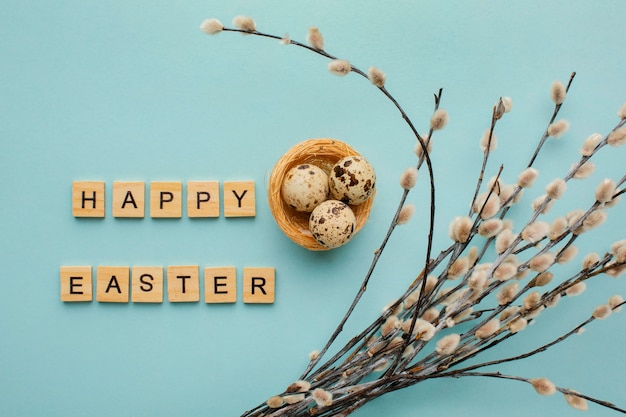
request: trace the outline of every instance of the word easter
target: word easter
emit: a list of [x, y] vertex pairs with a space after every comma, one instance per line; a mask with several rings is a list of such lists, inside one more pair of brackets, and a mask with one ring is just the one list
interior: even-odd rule
[[[166, 182], [149, 182], [150, 195], [149, 199], [150, 217], [155, 218], [182, 218], [183, 204], [183, 187], [182, 182], [176, 181]], [[187, 215], [194, 218], [211, 217], [219, 217], [220, 213], [219, 181], [191, 181], [186, 183], [187, 197]], [[112, 189], [112, 213], [114, 217], [144, 218], [145, 214], [145, 183], [132, 181], [114, 181]], [[74, 181], [72, 185], [72, 213], [74, 217], [105, 217], [105, 183], [101, 181]], [[253, 181], [228, 181], [223, 183], [224, 217], [254, 217], [256, 213], [255, 208], [255, 185]]]
[[[166, 271], [166, 279], [164, 279], [164, 268], [160, 266], [100, 266], [96, 267], [96, 301], [107, 303], [147, 303], [163, 303], [164, 280], [167, 282], [167, 296], [169, 302], [198, 302], [200, 298], [200, 288], [199, 265], [183, 265], [181, 266], [167, 266]], [[92, 266], [60, 266], [60, 297], [62, 302], [93, 302]], [[233, 303], [237, 301], [236, 267], [205, 267], [204, 272], [204, 303]], [[275, 284], [275, 269], [270, 267], [245, 267], [243, 271], [243, 303], [274, 304]]]

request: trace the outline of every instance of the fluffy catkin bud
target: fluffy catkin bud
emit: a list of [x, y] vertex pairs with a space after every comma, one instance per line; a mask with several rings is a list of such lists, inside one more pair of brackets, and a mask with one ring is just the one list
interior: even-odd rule
[[607, 304], [603, 304], [598, 306], [594, 309], [592, 316], [596, 319], [601, 320], [605, 319], [610, 316], [612, 312], [612, 307]]
[[[421, 143], [418, 141], [414, 147], [414, 151], [418, 158], [422, 158], [424, 155], [424, 150]], [[422, 138], [429, 154], [431, 154], [432, 150], [432, 142], [430, 141], [428, 136], [427, 136], [422, 137]]]
[[624, 103], [620, 108], [617, 113], [618, 117], [621, 119], [626, 119], [626, 103]]
[[616, 295], [611, 296], [608, 301], [608, 305], [612, 308], [614, 312], [618, 312], [621, 310], [621, 306], [617, 307], [622, 304], [624, 301], [623, 297], [620, 295], [616, 294]]
[[501, 288], [496, 297], [498, 301], [499, 305], [506, 305], [510, 303], [516, 296], [519, 289], [519, 283], [513, 282]]
[[530, 293], [523, 299], [523, 309], [525, 310], [529, 310], [536, 306], [540, 300], [541, 296], [538, 291], [534, 291]]
[[522, 317], [519, 318], [510, 323], [509, 327], [509, 331], [514, 334], [524, 330], [527, 327], [528, 323], [526, 319]]
[[483, 134], [480, 141], [480, 147], [483, 152], [487, 152], [487, 151], [491, 152], [495, 150], [497, 147], [497, 138], [495, 134], [489, 130], [486, 130]]
[[[545, 194], [538, 197], [534, 200], [533, 201], [531, 205], [532, 209], [536, 211], [540, 209], [540, 213], [545, 214], [550, 211], [554, 203], [554, 200], [550, 199], [547, 198], [549, 197]], [[547, 202], [545, 201], [548, 200]]]
[[450, 334], [445, 336], [437, 342], [436, 347], [436, 351], [440, 356], [452, 354], [458, 346], [460, 341], [460, 335], [456, 334]]
[[612, 146], [620, 146], [626, 144], [626, 126], [623, 126], [613, 131], [609, 134], [607, 139], [607, 143]]
[[615, 242], [611, 246], [611, 253], [615, 256], [615, 260], [618, 262], [626, 262], [626, 239]]
[[456, 242], [464, 243], [468, 241], [472, 228], [473, 224], [472, 220], [468, 217], [457, 217], [453, 219], [450, 225], [449, 232], [449, 236]]
[[497, 318], [495, 318], [490, 320], [482, 326], [475, 332], [475, 336], [480, 339], [485, 339], [489, 337], [499, 330], [500, 326], [500, 320]]
[[380, 88], [384, 87], [386, 80], [386, 76], [384, 72], [379, 69], [375, 67], [370, 67], [368, 71], [368, 78], [372, 84], [373, 84], [377, 87]]
[[398, 215], [397, 224], [405, 224], [409, 222], [412, 217], [415, 211], [415, 206], [411, 203], [410, 203], [403, 206]]
[[529, 267], [534, 271], [540, 273], [545, 271], [550, 268], [551, 265], [554, 264], [555, 259], [555, 255], [549, 252], [547, 252], [538, 255], [532, 258], [529, 263]]
[[504, 252], [513, 242], [515, 239], [515, 237], [510, 229], [504, 229], [496, 236], [495, 248], [497, 253], [500, 254]]
[[529, 380], [529, 381], [538, 394], [543, 395], [553, 395], [556, 391], [556, 387], [551, 381], [546, 378], [535, 378]]
[[606, 203], [612, 200], [613, 196], [616, 191], [616, 186], [614, 181], [610, 179], [604, 179], [598, 186], [595, 191], [595, 196], [597, 201], [601, 203]]
[[561, 119], [552, 123], [548, 128], [548, 135], [552, 137], [557, 138], [561, 136], [565, 133], [566, 133], [569, 128], [569, 122], [563, 119]]
[[441, 130], [447, 125], [448, 121], [448, 114], [446, 110], [442, 109], [437, 109], [433, 114], [430, 121], [430, 128], [433, 130]]
[[462, 276], [468, 271], [469, 267], [469, 261], [467, 257], [461, 257], [454, 261], [448, 269], [447, 274], [447, 279], [456, 279]]
[[479, 213], [480, 218], [484, 220], [492, 217], [496, 215], [501, 208], [500, 201], [498, 195], [494, 192], [485, 192], [477, 197], [473, 207], [474, 212]]
[[580, 295], [585, 292], [586, 288], [586, 283], [581, 281], [568, 288], [565, 290], [565, 294], [570, 297], [572, 297]]
[[305, 398], [305, 394], [293, 394], [291, 395], [286, 395], [282, 397], [283, 399], [286, 404], [295, 404], [304, 400]]
[[571, 245], [559, 253], [557, 260], [558, 264], [563, 264], [568, 262], [572, 260], [578, 253], [578, 249], [575, 245]]
[[587, 402], [584, 398], [577, 396], [573, 394], [564, 394], [564, 397], [568, 404], [575, 409], [582, 411], [586, 411], [588, 410], [588, 406]]
[[560, 199], [563, 195], [566, 190], [567, 186], [565, 181], [561, 178], [557, 178], [551, 182], [546, 186], [546, 191], [548, 196], [553, 199]]
[[410, 190], [415, 186], [418, 174], [418, 170], [414, 167], [410, 167], [405, 170], [401, 176], [400, 181], [400, 185], [406, 190]]
[[566, 97], [566, 89], [564, 85], [559, 81], [554, 81], [551, 87], [550, 93], [552, 101], [556, 104], [558, 105], [563, 103]]
[[312, 393], [312, 396], [316, 403], [318, 407], [326, 407], [332, 405], [333, 396], [332, 393], [331, 393], [320, 388], [316, 388]]
[[573, 178], [578, 179], [584, 179], [590, 176], [595, 170], [595, 164], [591, 161], [589, 160], [576, 169], [576, 171], [574, 174]]
[[587, 215], [583, 222], [583, 227], [584, 231], [588, 231], [593, 229], [599, 226], [605, 222], [608, 216], [605, 211], [600, 209], [597, 209]]
[[527, 168], [519, 174], [518, 179], [517, 185], [523, 188], [530, 188], [534, 183], [539, 174], [539, 172], [534, 168], [531, 167]]
[[583, 259], [582, 264], [582, 268], [585, 269], [591, 268], [591, 267], [599, 262], [600, 258], [598, 254], [594, 252], [590, 253]]
[[213, 18], [211, 19], [207, 19], [202, 22], [200, 26], [200, 30], [205, 33], [210, 35], [214, 35], [223, 31], [224, 27], [222, 23], [218, 20]]
[[290, 393], [299, 392], [305, 392], [309, 391], [311, 387], [311, 383], [307, 381], [302, 380], [298, 380], [287, 387], [286, 392]]
[[351, 72], [352, 68], [348, 60], [335, 59], [328, 64], [328, 70], [332, 73], [339, 76], [345, 76]]
[[308, 32], [307, 39], [308, 44], [313, 48], [317, 50], [323, 50], [324, 48], [324, 42], [323, 37], [317, 27], [310, 27]]
[[540, 287], [549, 284], [552, 280], [554, 276], [552, 272], [548, 271], [547, 271], [537, 275], [531, 282], [531, 286], [536, 286]]
[[485, 221], [480, 224], [478, 229], [478, 233], [483, 237], [490, 238], [497, 235], [502, 229], [502, 220], [497, 218], [493, 218]]
[[555, 240], [561, 236], [565, 231], [568, 225], [567, 218], [561, 216], [554, 219], [550, 226], [549, 234], [548, 235], [550, 240]]
[[279, 396], [271, 396], [266, 402], [267, 406], [270, 408], [278, 408], [282, 406], [283, 404], [283, 399]]
[[497, 267], [494, 271], [493, 274], [494, 279], [498, 281], [506, 281], [516, 276], [517, 272], [517, 265], [513, 263], [507, 262]]
[[534, 243], [538, 242], [547, 236], [550, 229], [550, 225], [546, 222], [542, 221], [535, 221], [524, 228], [521, 234], [522, 239], [530, 243]]
[[504, 108], [504, 113], [507, 113], [511, 111], [513, 103], [511, 97], [505, 96], [500, 99], [500, 102], [503, 104]]
[[236, 28], [240, 30], [252, 32], [256, 30], [256, 25], [254, 21], [254, 20], [249, 17], [245, 16], [236, 16], [233, 20], [233, 24]]
[[591, 156], [595, 149], [602, 139], [602, 135], [598, 133], [594, 133], [587, 138], [584, 142], [582, 147], [580, 151], [581, 155], [586, 156]]

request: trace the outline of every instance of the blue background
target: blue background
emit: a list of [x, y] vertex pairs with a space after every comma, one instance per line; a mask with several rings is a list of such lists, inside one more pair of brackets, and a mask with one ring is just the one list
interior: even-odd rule
[[[204, 18], [215, 17], [227, 24], [238, 14], [253, 16], [260, 30], [303, 41], [309, 26], [318, 26], [326, 40], [326, 49], [365, 70], [372, 64], [388, 73], [387, 87], [424, 132], [433, 106], [432, 94], [443, 86], [443, 106], [450, 112], [450, 125], [437, 136], [433, 156], [438, 188], [436, 251], [448, 245], [447, 224], [453, 216], [466, 213], [482, 156], [477, 143], [488, 123], [492, 104], [502, 95], [513, 97], [513, 111], [498, 124], [499, 146], [489, 166], [489, 176], [504, 162], [504, 180], [511, 182], [525, 165], [552, 112], [548, 89], [554, 79], [566, 81], [571, 71], [579, 72], [561, 114], [572, 122], [565, 137], [548, 143], [539, 161], [542, 179], [526, 200], [542, 193], [544, 184], [567, 171], [585, 137], [596, 131], [606, 133], [617, 121], [615, 113], [626, 99], [624, 1], [492, 1], [304, 2], [282, 1], [3, 1], [0, 17], [0, 166], [3, 202], [0, 206], [1, 253], [0, 302], [0, 416], [234, 416], [281, 391], [302, 373], [309, 351], [321, 348], [350, 302], [387, 227], [401, 193], [397, 181], [404, 168], [414, 163], [413, 138], [392, 105], [374, 88], [354, 73], [342, 79], [328, 74], [325, 59], [298, 48], [281, 46], [275, 41], [236, 34], [204, 35], [197, 29]], [[315, 136], [344, 139], [369, 159], [377, 170], [379, 187], [370, 221], [348, 246], [325, 253], [309, 252], [294, 245], [277, 229], [265, 201], [266, 182], [274, 162], [292, 145]], [[238, 287], [243, 266], [276, 267], [277, 293], [274, 305], [138, 304], [63, 304], [59, 298], [58, 270], [61, 265], [188, 265], [238, 267]], [[257, 216], [252, 219], [114, 219], [108, 201], [106, 219], [76, 219], [71, 216], [71, 183], [75, 180], [105, 180], [109, 198], [113, 181], [255, 180], [257, 187]], [[529, 415], [579, 415], [558, 395], [543, 399], [525, 384], [495, 380], [436, 380], [381, 398], [358, 411], [356, 416]], [[615, 315], [540, 356], [498, 369], [527, 377], [547, 376], [560, 385], [626, 405], [625, 315]], [[423, 260], [428, 202], [425, 170], [410, 200], [419, 207], [415, 220], [395, 233], [366, 293], [340, 342], [368, 323], [415, 277]], [[542, 344], [587, 317], [594, 307], [624, 289], [624, 281], [601, 277], [580, 298], [564, 300], [515, 341], [501, 346], [488, 357], [509, 356]], [[623, 176], [624, 149], [600, 155], [597, 172], [587, 181], [575, 183], [551, 216], [588, 203], [596, 185], [605, 177]], [[606, 250], [611, 242], [625, 237], [624, 209], [621, 205], [609, 211], [609, 222], [580, 245], [581, 253]], [[594, 416], [614, 415], [610, 411], [591, 405]], [[520, 208], [518, 225], [528, 210]]]

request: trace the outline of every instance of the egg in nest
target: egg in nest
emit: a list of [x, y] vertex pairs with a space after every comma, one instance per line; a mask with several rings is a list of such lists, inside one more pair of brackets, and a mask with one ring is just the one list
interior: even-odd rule
[[329, 192], [329, 182], [328, 175], [320, 168], [311, 164], [302, 164], [290, 169], [285, 176], [281, 188], [282, 198], [290, 207], [300, 212], [310, 212], [321, 203], [327, 200]]
[[356, 205], [361, 204], [371, 197], [375, 189], [376, 176], [373, 168], [369, 162], [364, 158], [360, 156], [347, 156], [338, 161], [333, 167], [329, 176], [329, 184], [331, 197], [350, 205]]
[[309, 227], [312, 234], [316, 241], [327, 248], [335, 248], [343, 245], [349, 241], [353, 236], [356, 225], [356, 219], [353, 211], [348, 205], [340, 201], [334, 200], [327, 200], [316, 207], [312, 212], [309, 219]]

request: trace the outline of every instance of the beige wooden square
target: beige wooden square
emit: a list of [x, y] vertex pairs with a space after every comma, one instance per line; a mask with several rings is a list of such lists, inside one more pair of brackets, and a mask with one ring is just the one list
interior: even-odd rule
[[74, 181], [72, 185], [72, 214], [76, 217], [105, 217], [105, 183], [100, 181]]
[[154, 218], [178, 218], [182, 217], [182, 182], [150, 182], [150, 216]]
[[167, 266], [167, 273], [168, 300], [171, 302], [199, 302], [199, 267], [196, 265], [191, 266]]
[[191, 182], [187, 182], [187, 215], [192, 218], [209, 217], [219, 217], [220, 211], [219, 182], [217, 181], [193, 181]]
[[60, 297], [62, 302], [89, 302], [93, 300], [92, 283], [92, 266], [60, 266]]
[[254, 217], [256, 213], [255, 194], [255, 185], [254, 181], [229, 181], [224, 183], [223, 188], [224, 210], [224, 217]]
[[159, 266], [132, 266], [131, 296], [132, 302], [139, 303], [163, 303], [163, 267]]
[[244, 303], [273, 303], [275, 296], [275, 268], [267, 267], [256, 268], [248, 267], [243, 269], [243, 299]]
[[145, 182], [139, 182], [113, 181], [112, 195], [113, 193], [112, 213], [114, 217], [120, 217], [143, 218], [145, 215]]
[[206, 303], [235, 303], [237, 298], [236, 281], [236, 267], [206, 267], [204, 270], [204, 278], [205, 300]]
[[129, 266], [97, 266], [96, 283], [96, 300], [100, 302], [125, 303], [129, 303], [129, 293], [130, 289], [129, 280]]

